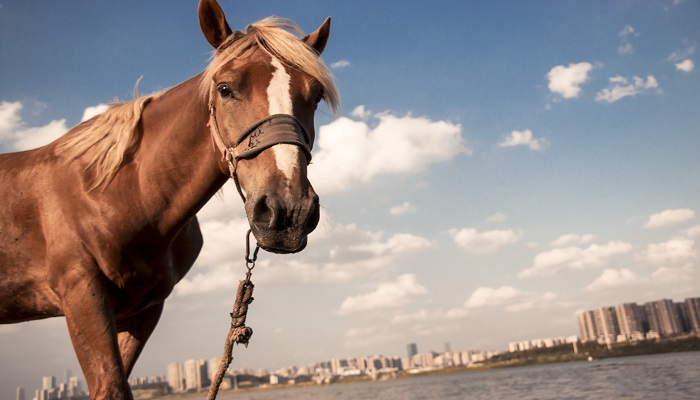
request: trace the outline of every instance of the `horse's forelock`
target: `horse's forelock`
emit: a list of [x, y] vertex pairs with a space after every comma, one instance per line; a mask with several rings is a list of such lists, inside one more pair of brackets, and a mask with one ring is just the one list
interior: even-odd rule
[[340, 103], [339, 94], [330, 71], [314, 50], [305, 44], [301, 39], [304, 33], [293, 21], [283, 18], [269, 17], [248, 26], [245, 33], [238, 31], [234, 32], [214, 53], [209, 66], [205, 69], [200, 87], [200, 94], [206, 99], [210, 94], [212, 80], [214, 75], [223, 65], [240, 56], [247, 50], [254, 46], [279, 59], [282, 63], [299, 70], [317, 79], [324, 89], [324, 99], [331, 110], [337, 113]]

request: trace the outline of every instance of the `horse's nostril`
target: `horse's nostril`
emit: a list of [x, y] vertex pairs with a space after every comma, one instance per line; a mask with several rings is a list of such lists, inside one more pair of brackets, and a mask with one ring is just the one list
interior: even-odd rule
[[308, 234], [314, 231], [318, 224], [320, 219], [320, 212], [319, 201], [318, 196], [314, 196], [309, 208], [306, 219], [304, 223], [304, 233]]
[[259, 227], [274, 228], [273, 226], [276, 218], [275, 217], [277, 213], [274, 205], [272, 200], [268, 196], [262, 195], [257, 201], [254, 207], [253, 211], [253, 223]]

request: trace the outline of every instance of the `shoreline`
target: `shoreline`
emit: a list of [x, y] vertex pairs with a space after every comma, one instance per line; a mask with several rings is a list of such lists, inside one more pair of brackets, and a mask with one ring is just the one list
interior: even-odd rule
[[[264, 385], [246, 388], [220, 390], [218, 395], [227, 395], [263, 391], [270, 391], [341, 384], [345, 384], [407, 378], [423, 376], [460, 373], [471, 371], [480, 371], [492, 369], [509, 368], [580, 361], [604, 359], [645, 355], [700, 351], [700, 332], [681, 336], [636, 342], [618, 343], [611, 344], [610, 348], [604, 344], [592, 343], [578, 343], [578, 353], [574, 353], [573, 346], [567, 345], [553, 348], [539, 349], [500, 354], [482, 363], [465, 366], [457, 366], [417, 372], [399, 371], [389, 374], [379, 374], [376, 378], [366, 375], [359, 377], [342, 377], [328, 384], [320, 385], [312, 381], [294, 384]], [[173, 394], [151, 397], [136, 397], [136, 399], [157, 399], [168, 400], [198, 398], [206, 395], [206, 391], [189, 393]]]

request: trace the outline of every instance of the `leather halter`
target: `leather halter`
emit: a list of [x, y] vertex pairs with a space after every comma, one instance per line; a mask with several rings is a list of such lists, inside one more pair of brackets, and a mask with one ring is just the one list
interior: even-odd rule
[[240, 133], [231, 145], [227, 145], [220, 132], [216, 117], [216, 111], [214, 103], [214, 89], [210, 95], [209, 107], [210, 117], [208, 124], [214, 142], [217, 148], [222, 154], [221, 161], [227, 163], [230, 176], [234, 181], [239, 194], [245, 204], [245, 198], [236, 173], [238, 159], [247, 158], [252, 158], [266, 149], [278, 144], [290, 144], [298, 146], [305, 154], [310, 164], [311, 158], [311, 151], [313, 144], [313, 137], [295, 116], [286, 114], [277, 114], [271, 115], [256, 122]]

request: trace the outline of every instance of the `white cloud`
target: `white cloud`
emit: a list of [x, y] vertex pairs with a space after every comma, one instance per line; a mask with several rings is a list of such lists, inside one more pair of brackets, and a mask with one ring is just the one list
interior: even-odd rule
[[411, 213], [415, 213], [417, 209], [414, 205], [409, 202], [406, 201], [399, 205], [391, 207], [388, 212], [392, 215], [397, 216]]
[[0, 144], [6, 143], [10, 145], [10, 149], [14, 151], [19, 151], [33, 149], [47, 144], [53, 141], [68, 131], [65, 119], [53, 120], [44, 126], [34, 127], [27, 127], [20, 115], [23, 105], [19, 102], [12, 102], [2, 101], [0, 104]]
[[486, 222], [494, 223], [498, 223], [506, 221], [508, 217], [505, 213], [499, 212], [496, 213], [486, 218]]
[[[254, 283], [270, 285], [293, 285], [315, 282], [340, 283], [384, 276], [386, 272], [400, 263], [401, 258], [424, 251], [435, 245], [427, 239], [407, 233], [397, 233], [387, 237], [383, 232], [363, 230], [352, 224], [347, 225], [332, 223], [324, 211], [318, 227], [309, 237], [309, 245], [305, 251], [295, 255], [278, 255], [262, 252], [255, 267]], [[198, 215], [204, 238], [204, 247], [193, 269], [175, 288], [175, 295], [182, 296], [220, 290], [231, 290], [243, 276], [244, 270], [243, 257], [245, 249], [244, 237], [249, 225], [232, 185], [226, 185], [225, 196], [234, 204], [228, 204], [216, 198], [211, 200]]]
[[587, 62], [583, 62], [575, 64], [573, 63], [567, 67], [563, 65], [559, 65], [554, 67], [548, 72], [547, 77], [549, 81], [548, 87], [551, 92], [561, 95], [562, 98], [568, 99], [577, 97], [581, 90], [581, 85], [588, 80], [588, 73], [592, 70], [593, 65]]
[[463, 306], [466, 308], [478, 308], [488, 306], [496, 306], [510, 301], [516, 298], [523, 296], [525, 293], [511, 286], [502, 286], [498, 288], [482, 287], [477, 288], [470, 296]]
[[677, 63], [689, 58], [695, 54], [696, 48], [694, 44], [687, 47], [683, 50], [675, 51], [668, 56], [666, 60], [673, 63]]
[[498, 145], [500, 147], [504, 147], [527, 146], [531, 150], [539, 151], [544, 149], [543, 148], [547, 143], [546, 139], [538, 139], [534, 137], [531, 130], [527, 129], [522, 131], [513, 130], [509, 136], [504, 138]]
[[511, 230], [495, 230], [480, 232], [472, 228], [464, 228], [460, 229], [452, 229], [448, 231], [455, 243], [464, 250], [470, 253], [481, 254], [490, 254], [495, 252], [500, 248], [509, 244], [515, 243], [519, 241], [522, 235]]
[[694, 69], [694, 62], [690, 59], [687, 59], [675, 64], [676, 69], [687, 73], [692, 72]]
[[350, 61], [346, 60], [342, 59], [344, 60], [341, 60], [331, 63], [331, 68], [334, 69], [339, 69], [348, 67], [351, 65]]
[[410, 234], [394, 234], [385, 242], [376, 242], [353, 246], [350, 249], [358, 251], [367, 251], [376, 256], [397, 255], [419, 251], [432, 247], [432, 243], [428, 240], [424, 238]]
[[309, 169], [310, 179], [320, 194], [345, 190], [356, 184], [369, 182], [382, 175], [416, 173], [422, 171], [430, 164], [449, 160], [460, 154], [470, 154], [461, 136], [461, 125], [443, 121], [434, 121], [409, 115], [400, 117], [387, 113], [376, 116], [378, 124], [372, 127], [365, 122], [342, 117], [319, 129], [318, 150], [314, 155], [313, 162]]
[[358, 105], [351, 111], [350, 115], [361, 120], [366, 120], [370, 117], [371, 113], [371, 111], [366, 109], [364, 105]]
[[615, 102], [625, 97], [635, 96], [647, 90], [658, 88], [658, 83], [653, 75], [649, 75], [645, 80], [637, 76], [633, 77], [631, 83], [626, 77], [617, 76], [609, 78], [610, 86], [602, 90], [596, 94], [596, 101]]
[[645, 225], [645, 228], [654, 228], [683, 223], [695, 218], [695, 211], [691, 209], [669, 209], [650, 215]]
[[401, 307], [407, 304], [412, 296], [417, 295], [422, 295], [428, 293], [427, 289], [418, 282], [414, 274], [405, 274], [398, 277], [395, 282], [382, 283], [372, 292], [356, 296], [347, 297], [341, 305], [337, 313], [339, 315], [346, 315], [359, 312], [368, 311], [384, 308], [396, 308]]
[[[464, 309], [467, 310], [486, 307], [503, 306], [507, 312], [520, 312], [535, 309], [549, 309], [560, 296], [552, 292], [547, 292], [540, 294], [522, 291], [511, 286], [502, 286], [498, 288], [480, 287], [475, 290], [464, 304]], [[457, 315], [460, 314], [452, 311], [452, 314]]]
[[84, 111], [81, 121], [82, 122], [86, 121], [102, 113], [107, 110], [110, 106], [111, 105], [105, 104], [98, 104], [98, 105], [87, 107]]
[[694, 248], [695, 241], [691, 238], [678, 237], [665, 242], [649, 244], [641, 256], [641, 259], [657, 265], [662, 264], [673, 264], [694, 259], [697, 254]]
[[632, 271], [623, 267], [622, 269], [605, 269], [599, 277], [586, 287], [586, 291], [595, 292], [609, 289], [613, 289], [628, 286], [636, 285], [645, 282], [646, 280], [640, 277]]
[[626, 25], [619, 33], [618, 35], [621, 39], [621, 43], [618, 49], [618, 54], [623, 55], [628, 55], [634, 53], [634, 48], [628, 39], [632, 36], [638, 36], [634, 28], [630, 25]]
[[566, 234], [561, 236], [550, 244], [553, 247], [561, 247], [575, 245], [580, 245], [591, 242], [595, 239], [595, 235], [589, 234], [582, 234], [584, 235], [576, 234]]
[[694, 269], [692, 264], [687, 264], [681, 267], [660, 267], [652, 273], [651, 278], [653, 283], [665, 283], [669, 284], [674, 283], [683, 283], [691, 281]]
[[518, 276], [522, 278], [553, 275], [563, 270], [570, 269], [581, 269], [602, 266], [607, 260], [616, 255], [628, 253], [634, 248], [631, 244], [619, 241], [612, 241], [603, 245], [593, 244], [585, 248], [577, 247], [573, 246], [553, 249], [537, 254], [534, 259], [532, 267], [522, 270]]

